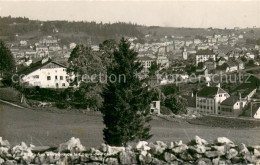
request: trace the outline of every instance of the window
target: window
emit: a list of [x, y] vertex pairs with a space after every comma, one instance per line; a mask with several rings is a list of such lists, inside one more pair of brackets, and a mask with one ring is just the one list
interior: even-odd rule
[[62, 83], [62, 86], [65, 87], [65, 83]]
[[39, 75], [34, 75], [33, 78], [35, 79], [39, 79]]
[[63, 80], [63, 76], [60, 76], [60, 80]]
[[51, 80], [51, 76], [47, 76], [47, 80]]
[[55, 80], [59, 79], [57, 77], [59, 76], [55, 76]]

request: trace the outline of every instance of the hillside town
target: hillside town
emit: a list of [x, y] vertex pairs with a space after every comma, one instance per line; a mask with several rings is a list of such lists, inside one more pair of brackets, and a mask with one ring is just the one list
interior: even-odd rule
[[[185, 84], [190, 87], [194, 87], [194, 80], [199, 82], [200, 86], [197, 92], [188, 88], [182, 91], [184, 98], [188, 98], [188, 113], [207, 114], [238, 117], [243, 114], [249, 117], [260, 119], [260, 105], [253, 103], [259, 99], [259, 86], [248, 86], [244, 89], [239, 87], [233, 90], [227, 90], [222, 86], [231, 82], [227, 78], [224, 82], [220, 82], [219, 76], [234, 76], [241, 75], [245, 76], [246, 73], [257, 73], [250, 75], [259, 81], [260, 46], [246, 43], [243, 36], [244, 32], [238, 32], [235, 28], [231, 34], [214, 34], [211, 36], [201, 36], [193, 38], [189, 38], [182, 36], [166, 36], [159, 39], [159, 41], [153, 42], [153, 35], [145, 35], [143, 39], [143, 43], [138, 42], [138, 38], [134, 37], [126, 37], [131, 44], [131, 49], [138, 52], [137, 61], [142, 62], [144, 74], [148, 72], [153, 63], [157, 65], [157, 75], [151, 76], [145, 75], [149, 78], [148, 86], [155, 87], [174, 84], [181, 85]], [[30, 87], [35, 86], [42, 88], [69, 88], [68, 79], [72, 76], [67, 74], [68, 61], [70, 54], [77, 44], [72, 42], [67, 45], [62, 45], [59, 38], [52, 36], [43, 36], [37, 41], [23, 40], [7, 43], [10, 49], [15, 58], [17, 72], [24, 74], [23, 83]], [[93, 51], [99, 51], [99, 45], [90, 45]], [[157, 103], [156, 113], [160, 114], [160, 105]], [[253, 108], [250, 109], [251, 104], [254, 104]], [[249, 108], [252, 112], [248, 114]], [[216, 76], [219, 81], [216, 82]], [[152, 105], [151, 109], [155, 109]], [[159, 100], [153, 100], [158, 102]]]
[[242, 0], [232, 1], [127, 1], [123, 0], [81, 1], [59, 1], [19, 1], [4, 0], [0, 4], [0, 165], [45, 165], [49, 164], [62, 165], [113, 165], [150, 164], [203, 165], [260, 164], [260, 42], [259, 1], [246, 1]]

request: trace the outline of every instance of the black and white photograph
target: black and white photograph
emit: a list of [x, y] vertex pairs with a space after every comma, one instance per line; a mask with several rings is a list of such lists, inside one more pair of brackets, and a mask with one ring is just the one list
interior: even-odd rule
[[260, 0], [0, 0], [0, 165], [119, 165], [146, 164], [159, 165], [163, 164], [182, 165], [260, 165]]

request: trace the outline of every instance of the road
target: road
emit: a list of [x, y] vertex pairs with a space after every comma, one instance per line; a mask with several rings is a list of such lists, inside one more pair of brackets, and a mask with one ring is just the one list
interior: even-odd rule
[[[4, 139], [8, 139], [11, 144], [17, 144], [24, 140], [27, 144], [31, 143], [37, 145], [45, 145], [56, 146], [74, 136], [80, 138], [83, 144], [88, 147], [97, 147], [103, 142], [102, 137], [102, 132], [103, 126], [101, 114], [93, 113], [82, 114], [80, 113], [55, 113], [43, 111], [38, 111], [16, 107], [4, 103], [0, 103], [0, 134]], [[182, 140], [186, 143], [196, 135], [197, 135], [211, 142], [217, 137], [224, 136], [229, 138], [236, 143], [242, 143], [253, 145], [260, 144], [260, 128], [240, 129], [216, 128], [206, 126], [190, 124], [184, 121], [169, 121], [162, 119], [156, 118], [151, 121], [152, 134], [154, 135], [151, 141], [159, 140], [168, 141]]]

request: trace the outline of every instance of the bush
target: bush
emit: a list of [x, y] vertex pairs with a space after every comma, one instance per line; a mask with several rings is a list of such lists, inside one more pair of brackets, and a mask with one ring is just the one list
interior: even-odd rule
[[160, 113], [164, 115], [172, 115], [173, 114], [171, 110], [171, 109], [168, 108], [164, 106], [161, 106]]

